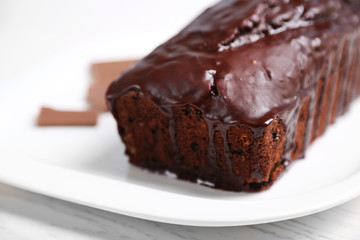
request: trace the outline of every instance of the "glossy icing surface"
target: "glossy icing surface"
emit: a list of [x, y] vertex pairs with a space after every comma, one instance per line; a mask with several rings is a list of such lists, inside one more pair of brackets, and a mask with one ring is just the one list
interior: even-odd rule
[[360, 21], [351, 4], [339, 0], [297, 1], [248, 1], [226, 0], [208, 9], [177, 35], [157, 48], [111, 85], [107, 97], [111, 101], [132, 87], [140, 88], [143, 93], [149, 95], [160, 107], [181, 104], [191, 104], [203, 110], [208, 118], [220, 120], [225, 123], [237, 121], [256, 127], [265, 126], [275, 116], [287, 109], [294, 107], [300, 95], [315, 83], [317, 77], [305, 77], [305, 75], [316, 75], [313, 66], [326, 53], [316, 50], [321, 48], [323, 44], [321, 36], [356, 26]]

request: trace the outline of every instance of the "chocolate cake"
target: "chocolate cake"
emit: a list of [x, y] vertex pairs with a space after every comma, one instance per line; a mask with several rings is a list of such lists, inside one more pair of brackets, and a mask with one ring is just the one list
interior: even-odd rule
[[174, 37], [161, 45], [112, 83], [107, 93], [108, 104], [118, 124], [118, 130], [126, 147], [126, 152], [132, 164], [155, 171], [175, 173], [178, 178], [192, 181], [222, 189], [236, 191], [258, 191], [268, 188], [293, 160], [304, 157], [304, 152], [311, 142], [323, 133], [328, 125], [345, 112], [352, 100], [360, 94], [360, 42], [359, 33], [360, 1], [328, 0], [289, 1], [285, 0], [254, 0], [250, 1], [224, 0], [204, 12]]

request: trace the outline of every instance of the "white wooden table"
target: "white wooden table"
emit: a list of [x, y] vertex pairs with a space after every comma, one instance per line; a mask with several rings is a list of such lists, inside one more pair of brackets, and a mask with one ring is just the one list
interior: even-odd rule
[[[360, 239], [360, 197], [347, 203], [329, 210], [309, 216], [280, 222], [250, 226], [217, 228], [191, 227], [167, 224], [137, 219], [87, 207], [22, 190], [0, 183], [0, 239], [100, 239], [237, 239]], [[60, 51], [74, 43], [80, 43], [84, 40], [114, 31], [122, 31], [131, 33], [135, 29], [129, 29], [127, 22], [132, 21], [137, 27], [152, 26], [146, 28], [153, 34], [166, 32], [170, 37], [203, 9], [216, 0], [178, 1], [167, 1], [159, 0], [147, 1], [143, 0], [129, 1], [74, 1], [20, 0], [16, 1], [2, 0], [0, 4], [0, 85], [9, 83], [43, 58]], [[174, 26], [163, 25], [164, 21], [170, 18]], [[158, 9], [155, 15], [153, 9]], [[145, 23], [140, 20], [147, 19]]]
[[220, 239], [224, 240], [237, 239], [257, 240], [262, 239], [272, 240], [279, 239], [347, 239], [360, 240], [360, 197], [354, 200], [332, 209], [305, 217], [273, 223], [249, 226], [212, 228], [181, 226], [142, 220], [99, 210], [48, 197], [0, 184], [0, 239], [22, 240], [55, 239], [107, 239], [129, 239], [140, 240], [167, 239], [181, 240], [185, 239], [202, 240], [211, 240]]

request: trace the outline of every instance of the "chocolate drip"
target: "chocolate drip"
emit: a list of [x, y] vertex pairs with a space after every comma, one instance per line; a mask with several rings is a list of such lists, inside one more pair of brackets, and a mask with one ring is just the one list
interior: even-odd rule
[[176, 131], [175, 126], [176, 124], [174, 116], [173, 110], [171, 107], [167, 107], [167, 111], [166, 109], [167, 114], [169, 114], [169, 129], [170, 139], [172, 144], [171, 144], [173, 148], [174, 156], [173, 156], [178, 165], [179, 163], [180, 165], [181, 158], [180, 153], [176, 139]]
[[219, 127], [218, 125], [218, 130], [219, 130], [223, 140], [224, 147], [223, 151], [224, 151], [225, 160], [227, 167], [229, 173], [233, 174], [232, 167], [232, 163], [230, 159], [229, 154], [230, 151], [228, 141], [227, 134], [229, 127], [229, 126], [220, 125]]

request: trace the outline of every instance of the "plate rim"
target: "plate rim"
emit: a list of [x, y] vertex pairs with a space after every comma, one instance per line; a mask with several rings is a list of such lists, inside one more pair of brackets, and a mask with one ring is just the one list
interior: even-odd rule
[[[274, 222], [296, 218], [323, 211], [339, 205], [348, 201], [360, 195], [360, 188], [354, 191], [349, 188], [343, 188], [351, 182], [360, 182], [360, 171], [354, 174], [340, 182], [324, 188], [320, 190], [312, 190], [302, 196], [293, 196], [289, 198], [281, 199], [273, 199], [266, 205], [261, 206], [256, 210], [263, 210], [268, 207], [273, 207], [273, 212], [288, 201], [291, 201], [298, 206], [297, 210], [292, 206], [287, 204], [287, 209], [283, 210], [275, 217], [272, 211], [268, 211], [266, 216], [259, 217], [251, 219], [236, 218], [225, 220], [215, 220], [215, 218], [207, 218], [203, 216], [198, 218], [188, 217], [184, 214], [180, 217], [174, 217], [174, 213], [167, 216], [163, 213], [171, 210], [167, 208], [160, 215], [148, 208], [144, 213], [143, 208], [139, 210], [132, 209], [128, 207], [114, 207], [114, 204], [107, 205], [97, 203], [97, 201], [86, 200], [81, 194], [59, 194], [59, 190], [64, 191], [64, 185], [57, 185], [39, 184], [39, 179], [37, 181], [18, 181], [11, 172], [18, 170], [17, 164], [22, 161], [12, 159], [11, 161], [0, 161], [0, 169], [4, 169], [7, 171], [0, 171], [0, 181], [6, 184], [43, 195], [111, 212], [147, 220], [173, 224], [192, 226], [211, 227], [241, 226]], [[59, 166], [49, 165], [32, 159], [28, 156], [26, 162], [24, 169], [21, 173], [22, 178], [30, 175], [27, 170], [29, 166], [38, 167], [42, 164], [41, 171], [37, 171], [38, 178], [46, 178], [42, 175], [48, 176], [44, 173], [50, 169], [57, 171], [56, 175], [81, 175], [82, 178], [93, 178], [92, 174]], [[243, 206], [236, 206], [236, 200], [200, 199], [201, 203], [207, 202], [213, 206], [218, 207], [224, 204], [230, 205], [224, 209], [228, 212], [224, 215], [230, 214], [231, 207], [235, 207], [232, 213], [241, 213]], [[156, 193], [163, 191], [146, 187], [127, 182], [120, 182], [121, 187], [140, 189]], [[107, 178], [102, 176], [95, 176], [96, 180], [102, 179], [106, 182], [115, 182], [119, 184], [117, 180]], [[169, 192], [169, 200], [173, 197], [179, 197], [181, 194]], [[247, 207], [258, 207], [255, 202], [249, 201]], [[75, 184], [71, 189], [74, 193], [79, 190], [79, 186]], [[348, 189], [341, 194], [333, 195], [339, 189]], [[147, 200], [153, 202], [159, 199], [150, 196]], [[197, 197], [189, 196], [183, 196], [186, 198], [192, 198], [191, 201], [196, 201]], [[127, 203], [134, 199], [125, 197], [124, 202]], [[322, 199], [332, 199], [324, 204]], [[218, 217], [219, 212], [211, 214]], [[49, 171], [53, 175], [55, 171]], [[293, 210], [289, 212], [289, 208]], [[299, 198], [295, 200], [292, 198]]]

